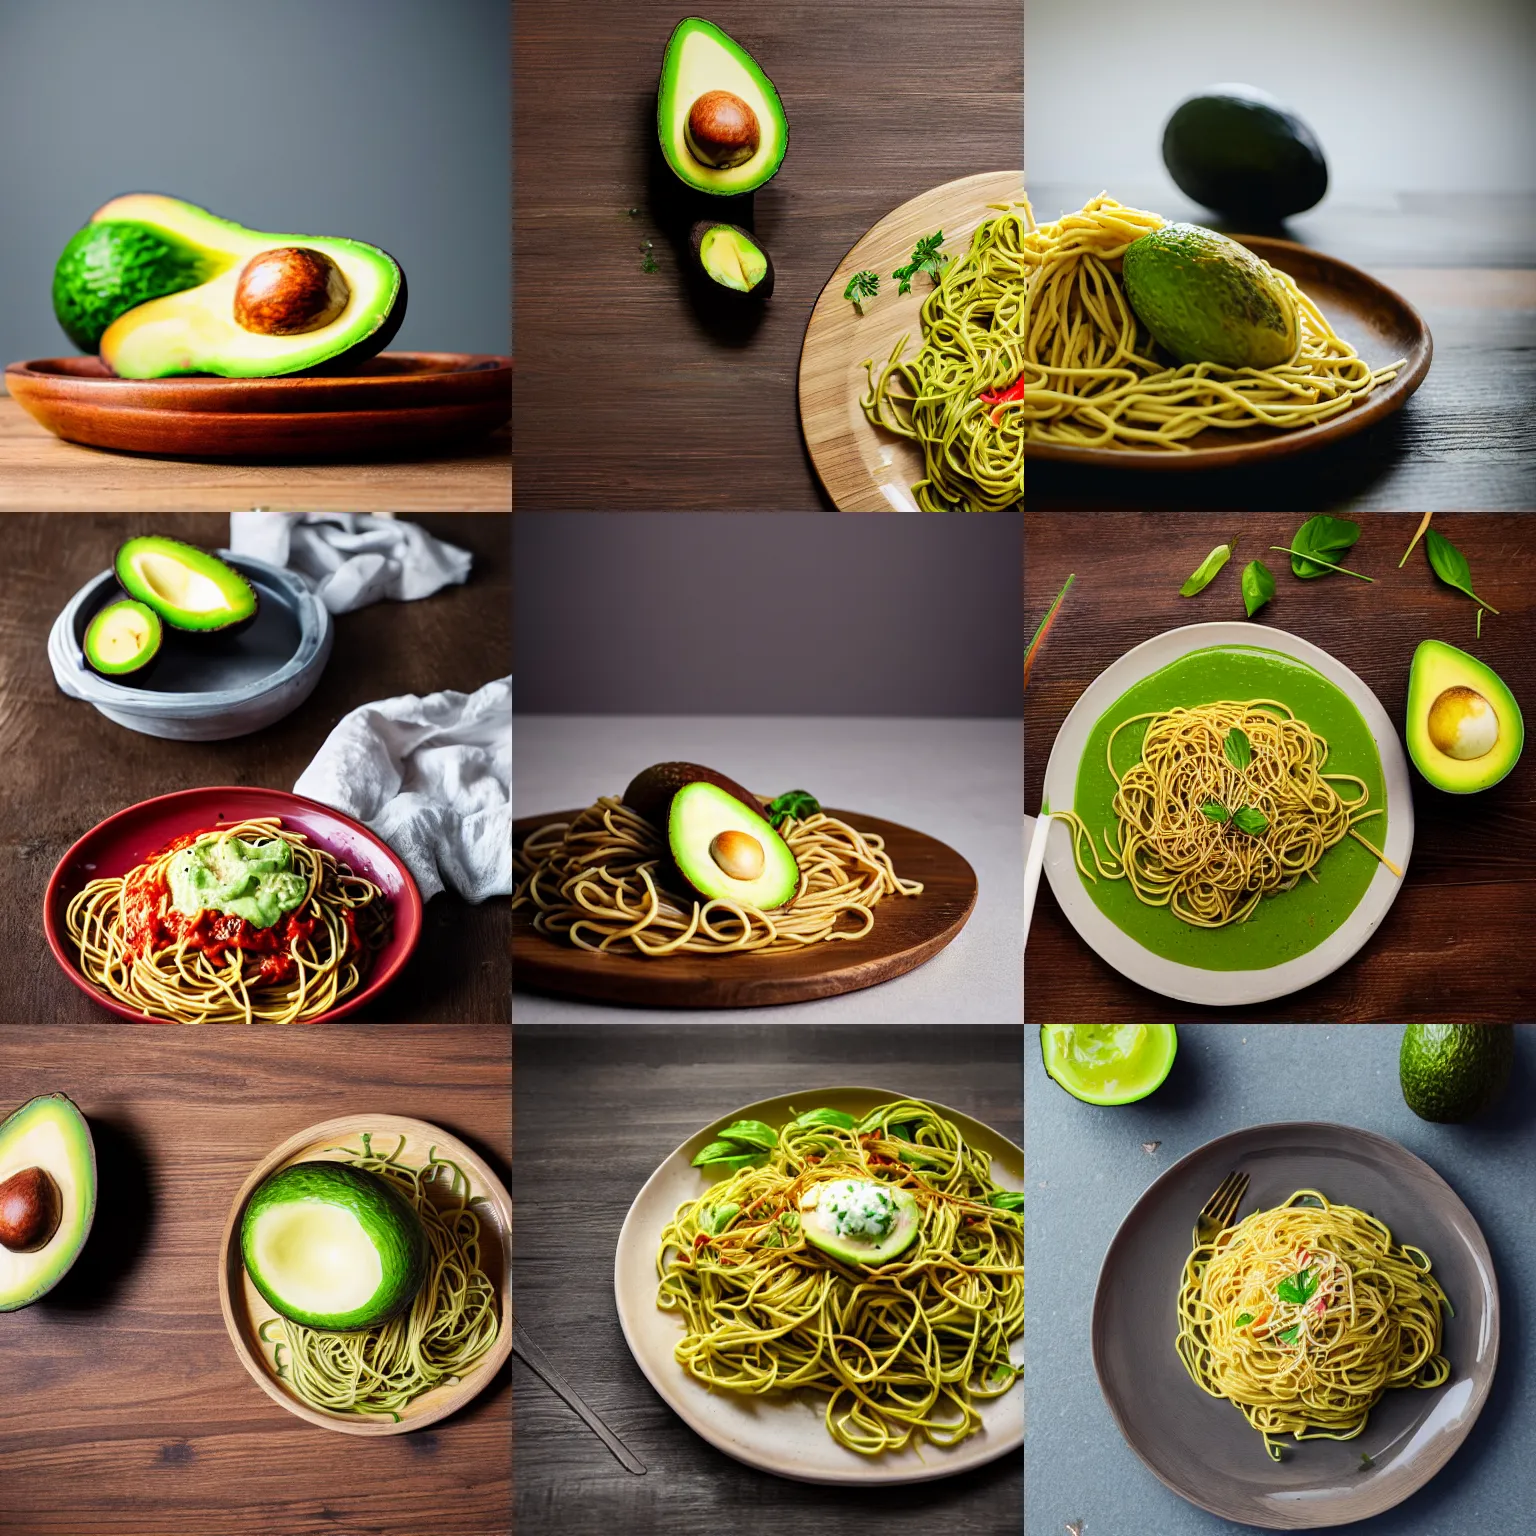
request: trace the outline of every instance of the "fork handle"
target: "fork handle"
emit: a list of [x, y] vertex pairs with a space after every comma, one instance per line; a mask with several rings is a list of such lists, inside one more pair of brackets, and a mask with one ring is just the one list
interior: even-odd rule
[[519, 1323], [514, 1321], [512, 1332], [512, 1351], [562, 1399], [600, 1438], [619, 1462], [630, 1472], [637, 1475], [644, 1475], [647, 1469], [642, 1463], [561, 1375]]

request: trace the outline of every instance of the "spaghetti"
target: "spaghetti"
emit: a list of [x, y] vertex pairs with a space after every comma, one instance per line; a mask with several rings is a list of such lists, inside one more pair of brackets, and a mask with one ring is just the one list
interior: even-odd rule
[[668, 857], [664, 840], [652, 825], [615, 797], [604, 797], [568, 823], [551, 823], [530, 835], [516, 854], [514, 905], [533, 908], [535, 930], [585, 949], [655, 957], [678, 953], [791, 953], [816, 942], [859, 939], [873, 929], [875, 906], [888, 895], [916, 896], [923, 884], [899, 877], [879, 835], [860, 832], [839, 819], [818, 811], [803, 819], [791, 817], [778, 829], [801, 869], [797, 893], [782, 907], [767, 911], [730, 901], [682, 898], [663, 888], [658, 879]]
[[372, 1150], [370, 1133], [363, 1133], [361, 1152], [339, 1147], [350, 1164], [380, 1175], [395, 1185], [415, 1209], [425, 1229], [430, 1253], [428, 1276], [408, 1312], [390, 1322], [368, 1329], [340, 1332], [316, 1330], [279, 1316], [268, 1319], [257, 1331], [263, 1342], [274, 1345], [274, 1363], [280, 1376], [306, 1404], [331, 1413], [384, 1414], [398, 1423], [401, 1409], [430, 1389], [460, 1379], [494, 1346], [500, 1327], [495, 1288], [480, 1263], [481, 1223], [469, 1195], [469, 1180], [459, 1165], [429, 1149], [427, 1165], [415, 1169], [399, 1161], [406, 1137], [386, 1156]]
[[[1265, 896], [1294, 888], [1303, 876], [1316, 881], [1315, 868], [1327, 851], [1349, 835], [1361, 843], [1401, 878], [1401, 870], [1355, 830], [1360, 821], [1383, 813], [1383, 807], [1366, 808], [1370, 788], [1357, 775], [1324, 772], [1329, 744], [1278, 700], [1228, 701], [1130, 716], [1110, 732], [1105, 755], [1118, 787], [1112, 803], [1119, 835], [1106, 828], [1102, 857], [1090, 829], [1075, 811], [1051, 812], [1071, 828], [1076, 865], [1086, 878], [1128, 879], [1137, 897], [1147, 905], [1166, 906], [1186, 924], [1213, 928], [1246, 920]], [[1121, 731], [1140, 721], [1148, 722], [1138, 759], [1122, 774], [1115, 767], [1114, 743]], [[1357, 785], [1359, 795], [1343, 799], [1337, 784]], [[1082, 855], [1085, 842], [1094, 862], [1091, 870]]]
[[[658, 1306], [681, 1314], [686, 1330], [674, 1353], [686, 1373], [708, 1386], [752, 1395], [802, 1388], [826, 1394], [825, 1425], [836, 1442], [864, 1455], [898, 1451], [915, 1441], [951, 1447], [982, 1428], [977, 1402], [1001, 1397], [1019, 1376], [1009, 1346], [1023, 1331], [1023, 1231], [1019, 1196], [994, 1184], [989, 1156], [966, 1143], [958, 1127], [922, 1102], [904, 1100], [880, 1105], [849, 1129], [823, 1122], [786, 1124], [764, 1166], [742, 1168], [695, 1200], [684, 1202], [660, 1236]], [[802, 1196], [814, 1186], [852, 1178], [908, 1190], [918, 1206], [919, 1232], [911, 1247], [879, 1267], [845, 1264], [807, 1242], [799, 1218]]]
[[1177, 1351], [1192, 1379], [1205, 1393], [1232, 1401], [1262, 1436], [1271, 1459], [1282, 1459], [1277, 1437], [1352, 1439], [1364, 1430], [1370, 1412], [1391, 1387], [1433, 1388], [1447, 1381], [1451, 1368], [1442, 1351], [1442, 1309], [1450, 1306], [1423, 1250], [1395, 1243], [1386, 1225], [1354, 1207], [1332, 1204], [1315, 1191], [1303, 1190], [1276, 1208], [1256, 1212], [1190, 1253], [1179, 1292]]
[[[361, 986], [371, 961], [387, 940], [392, 914], [380, 888], [274, 817], [252, 819], [182, 836], [122, 876], [93, 879], [69, 902], [65, 922], [84, 976], [110, 996], [148, 1018], [177, 1023], [303, 1023], [319, 1017]], [[267, 852], [304, 887], [298, 904], [265, 927], [226, 910], [179, 910], [172, 898], [169, 867], [177, 854], [215, 835], [241, 840], [249, 852]]]
[[1291, 361], [1269, 368], [1232, 368], [1206, 362], [1178, 365], [1163, 358], [1127, 300], [1119, 262], [1132, 242], [1163, 227], [1165, 220], [1099, 195], [1079, 212], [1037, 225], [1028, 200], [998, 207], [998, 215], [978, 226], [966, 256], [951, 263], [921, 307], [922, 345], [912, 359], [901, 360], [910, 336], [900, 338], [882, 369], [868, 361], [869, 389], [859, 402], [871, 422], [922, 446], [926, 475], [913, 489], [923, 510], [1006, 510], [1022, 501], [1025, 451], [1031, 443], [1088, 448], [1149, 448], [1187, 454], [1190, 439], [1206, 430], [1294, 429], [1324, 422], [1365, 400], [1377, 385], [1394, 378], [1401, 362], [1373, 370], [1287, 274], [1268, 268], [1297, 315], [1300, 345]]

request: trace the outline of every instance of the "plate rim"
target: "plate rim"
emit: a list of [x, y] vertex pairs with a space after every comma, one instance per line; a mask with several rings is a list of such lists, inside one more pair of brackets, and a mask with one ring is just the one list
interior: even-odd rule
[[[1076, 699], [1053, 738], [1042, 786], [1044, 803], [1074, 804], [1077, 775], [1088, 736], [1105, 711], [1133, 685], [1194, 651], [1220, 645], [1245, 646], [1274, 651], [1309, 665], [1340, 691], [1359, 712], [1378, 749], [1389, 813], [1386, 851], [1404, 871], [1401, 881], [1379, 863], [1362, 896], [1341, 925], [1318, 945], [1276, 966], [1242, 970], [1209, 970], [1157, 955], [1119, 927], [1091, 901], [1072, 857], [1050, 847], [1051, 833], [1060, 826], [1070, 848], [1070, 834], [1064, 824], [1046, 818], [1046, 836], [1045, 873], [1058, 905], [1081, 941], [1124, 978], [1163, 997], [1207, 1007], [1235, 1007], [1275, 1000], [1319, 982], [1350, 961], [1382, 925], [1408, 876], [1415, 830], [1411, 775], [1395, 727], [1373, 690], [1351, 669], [1316, 644], [1286, 630], [1242, 620], [1220, 620], [1173, 627], [1150, 636], [1105, 666]], [[1052, 796], [1068, 771], [1066, 738], [1070, 727], [1084, 735], [1070, 768], [1070, 795]], [[1176, 640], [1180, 648], [1146, 672], [1136, 670], [1149, 651]], [[1109, 681], [1121, 667], [1135, 674], [1124, 682]]]
[[[630, 1203], [615, 1246], [613, 1275], [615, 1311], [633, 1360], [662, 1402], [702, 1439], [741, 1463], [787, 1480], [826, 1486], [894, 1486], [935, 1481], [972, 1471], [1023, 1447], [1025, 1438], [1024, 1398], [1020, 1397], [1020, 1419], [1017, 1434], [1011, 1434], [986, 1455], [953, 1468], [938, 1464], [893, 1476], [878, 1474], [879, 1458], [860, 1459], [844, 1474], [818, 1474], [785, 1470], [749, 1453], [752, 1448], [715, 1433], [651, 1373], [636, 1345], [624, 1299], [622, 1281], [626, 1243], [638, 1223], [640, 1206], [676, 1160], [716, 1126], [741, 1118], [761, 1118], [752, 1114], [788, 1100], [817, 1095], [872, 1096], [878, 1102], [911, 1097], [935, 1110], [981, 1127], [1018, 1156], [1018, 1184], [1024, 1188], [1024, 1149], [978, 1117], [923, 1096], [903, 1094], [888, 1088], [845, 1084], [798, 1089], [760, 1099], [728, 1111], [693, 1132], [656, 1165]], [[942, 1447], [924, 1447], [938, 1456], [951, 1454]], [[1023, 1389], [1022, 1373], [1015, 1382]]]
[[[1430, 1164], [1391, 1137], [1335, 1120], [1269, 1121], [1225, 1132], [1191, 1149], [1149, 1183], [1121, 1218], [1100, 1263], [1090, 1317], [1090, 1344], [1096, 1383], [1123, 1441], [1164, 1486], [1188, 1502], [1216, 1516], [1261, 1529], [1329, 1529], [1371, 1518], [1397, 1506], [1422, 1488], [1440, 1472], [1470, 1434], [1491, 1391], [1498, 1365], [1502, 1309], [1497, 1270], [1480, 1224], [1452, 1185]], [[1259, 1523], [1221, 1508], [1174, 1482], [1149, 1459], [1129, 1433], [1118, 1406], [1106, 1389], [1101, 1359], [1101, 1316], [1111, 1262], [1133, 1217], [1157, 1191], [1196, 1160], [1218, 1148], [1275, 1132], [1324, 1134], [1385, 1149], [1393, 1159], [1403, 1159], [1443, 1188], [1465, 1219], [1476, 1239], [1474, 1255], [1482, 1260], [1492, 1288], [1490, 1366], [1459, 1429], [1442, 1456], [1414, 1472], [1403, 1490], [1383, 1505], [1339, 1521], [1303, 1525]]]

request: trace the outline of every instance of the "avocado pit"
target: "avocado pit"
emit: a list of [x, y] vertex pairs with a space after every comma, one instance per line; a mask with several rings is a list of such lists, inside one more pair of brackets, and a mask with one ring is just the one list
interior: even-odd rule
[[761, 129], [756, 113], [746, 101], [728, 90], [711, 90], [700, 95], [691, 106], [685, 126], [685, 139], [691, 153], [702, 163], [716, 169], [727, 169], [743, 164], [755, 155], [761, 142]]
[[244, 330], [255, 334], [277, 336], [301, 334], [319, 329], [335, 321], [344, 311], [350, 297], [350, 287], [334, 260], [320, 251], [303, 247], [279, 247], [254, 256], [241, 272], [234, 294], [234, 319]]
[[59, 1190], [52, 1177], [42, 1167], [32, 1166], [16, 1172], [0, 1184], [0, 1245], [11, 1252], [28, 1252], [41, 1248], [49, 1242], [58, 1228], [62, 1212], [62, 1202]]
[[745, 881], [755, 880], [762, 874], [765, 864], [765, 854], [762, 844], [748, 833], [737, 829], [726, 829], [717, 834], [709, 843], [708, 851], [715, 864], [730, 878]]
[[1458, 761], [1470, 761], [1485, 756], [1497, 744], [1499, 733], [1498, 717], [1488, 700], [1471, 688], [1459, 685], [1446, 688], [1436, 697], [1429, 711], [1427, 729], [1431, 742], [1437, 750]]

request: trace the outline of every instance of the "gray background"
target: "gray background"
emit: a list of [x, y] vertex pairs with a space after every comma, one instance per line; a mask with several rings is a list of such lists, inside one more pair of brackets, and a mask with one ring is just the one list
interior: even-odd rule
[[357, 238], [386, 248], [407, 271], [408, 313], [393, 349], [504, 352], [510, 351], [510, 12], [505, 0], [0, 0], [0, 362], [74, 352], [51, 314], [52, 269], [67, 240], [109, 198], [128, 191], [164, 191], [255, 229]]
[[828, 517], [824, 515], [523, 514], [514, 519], [515, 655], [519, 713], [847, 715], [1020, 718], [1022, 711], [1021, 662], [1023, 645], [1021, 520], [1015, 517]]
[[1047, 1077], [1034, 1029], [1025, 1041], [1028, 1297], [1026, 1388], [1031, 1407], [1027, 1447], [1026, 1536], [1059, 1536], [1069, 1522], [1082, 1522], [1080, 1536], [1210, 1536], [1251, 1531], [1189, 1505], [1158, 1482], [1123, 1442], [1096, 1386], [1089, 1341], [1095, 1277], [1115, 1230], [1146, 1187], [1178, 1159], [1214, 1137], [1250, 1125], [1282, 1120], [1334, 1120], [1390, 1136], [1434, 1167], [1465, 1202], [1485, 1233], [1499, 1278], [1502, 1316], [1501, 1350], [1492, 1392], [1467, 1440], [1437, 1477], [1393, 1511], [1347, 1528], [1361, 1536], [1447, 1536], [1464, 1531], [1513, 1532], [1530, 1529], [1529, 1429], [1536, 1414], [1536, 1336], [1532, 1335], [1529, 1277], [1536, 1268], [1536, 1229], [1530, 1221], [1531, 1170], [1536, 1164], [1536, 1026], [1519, 1026], [1516, 1076], [1498, 1110], [1466, 1126], [1437, 1126], [1419, 1120], [1403, 1103], [1397, 1067], [1401, 1025], [1180, 1025], [1178, 1058], [1164, 1087], [1139, 1104], [1106, 1109], [1079, 1103]]

